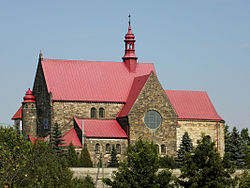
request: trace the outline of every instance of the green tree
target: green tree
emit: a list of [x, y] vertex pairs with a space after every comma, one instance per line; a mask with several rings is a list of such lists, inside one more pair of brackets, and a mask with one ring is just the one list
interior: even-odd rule
[[111, 158], [109, 162], [108, 163], [108, 167], [118, 167], [119, 165], [117, 157], [117, 152], [114, 146], [115, 145], [112, 145]]
[[160, 168], [166, 168], [173, 169], [177, 168], [177, 164], [174, 158], [173, 157], [165, 156], [164, 157], [160, 157], [159, 160]]
[[155, 144], [146, 140], [146, 141], [139, 138], [137, 142], [129, 147], [127, 153], [127, 157], [124, 161], [119, 163], [118, 171], [114, 172], [113, 181], [108, 178], [103, 179], [104, 183], [113, 187], [119, 188], [124, 187], [131, 187], [135, 188], [148, 187], [152, 188], [157, 187], [171, 187], [168, 183], [172, 180], [172, 176], [171, 171], [165, 170], [157, 176], [157, 172], [159, 167], [159, 160], [157, 150], [157, 148]]
[[224, 130], [224, 136], [225, 148], [225, 152], [229, 152], [229, 146], [230, 136], [231, 134], [229, 130], [229, 126], [227, 125], [225, 125]]
[[57, 124], [56, 122], [52, 130], [51, 137], [51, 144], [53, 149], [56, 153], [57, 155], [61, 156], [63, 155], [63, 151], [62, 147], [64, 144], [62, 137], [62, 134], [59, 128], [58, 122]]
[[79, 163], [79, 161], [78, 156], [72, 143], [73, 142], [71, 142], [68, 148], [68, 152], [67, 157], [68, 165], [72, 167], [77, 167]]
[[5, 128], [1, 127], [0, 130], [0, 187], [3, 187], [5, 183], [11, 187], [60, 187], [58, 186], [70, 187], [72, 177], [72, 173], [66, 166], [63, 160], [57, 156], [48, 144], [42, 141], [36, 141], [34, 145], [30, 142], [25, 141], [22, 136], [19, 136], [13, 128]]
[[88, 149], [86, 144], [84, 144], [84, 146], [81, 152], [79, 160], [79, 166], [82, 167], [93, 167], [93, 163], [92, 163]]
[[248, 170], [244, 170], [244, 171], [239, 180], [239, 187], [242, 188], [249, 188], [250, 186], [250, 174]]
[[230, 154], [230, 160], [236, 163], [237, 168], [244, 168], [245, 166], [245, 161], [244, 163], [245, 158], [244, 145], [243, 141], [236, 127], [234, 127], [230, 135], [229, 143], [227, 152], [231, 153]]
[[244, 145], [244, 149], [245, 157], [244, 161], [245, 163], [245, 167], [249, 169], [250, 167], [250, 137], [248, 132], [248, 128], [243, 128], [241, 131], [241, 137], [243, 141]]
[[198, 140], [198, 145], [195, 149], [193, 154], [186, 152], [184, 159], [183, 166], [181, 169], [181, 174], [177, 182], [182, 186], [186, 188], [192, 187], [193, 188], [203, 188], [201, 187], [211, 188], [230, 187], [235, 186], [236, 180], [229, 176], [235, 171], [231, 169], [224, 169], [222, 160], [220, 157], [219, 153], [216, 152], [215, 143], [207, 143], [207, 139], [204, 135], [201, 140]]
[[192, 142], [192, 141], [187, 132], [185, 132], [183, 136], [181, 141], [180, 148], [177, 152], [178, 157], [177, 157], [176, 161], [179, 168], [181, 167], [184, 159], [185, 153], [188, 152], [190, 153], [193, 152], [194, 148]]
[[74, 188], [94, 188], [95, 186], [92, 178], [88, 175], [84, 178], [77, 178], [77, 177], [72, 180], [71, 187]]

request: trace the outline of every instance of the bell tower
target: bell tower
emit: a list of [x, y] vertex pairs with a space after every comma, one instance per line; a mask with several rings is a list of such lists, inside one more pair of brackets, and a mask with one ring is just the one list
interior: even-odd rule
[[23, 107], [22, 108], [22, 112], [23, 130], [23, 135], [25, 136], [29, 135], [32, 137], [36, 137], [37, 135], [37, 114], [36, 110], [35, 97], [34, 97], [32, 92], [29, 88], [24, 97], [24, 101], [22, 103]]
[[125, 36], [125, 41], [124, 39], [125, 45], [125, 54], [122, 59], [123, 59], [123, 61], [131, 73], [132, 72], [136, 72], [137, 59], [138, 59], [136, 55], [135, 54], [135, 37], [131, 30], [131, 19], [130, 21], [131, 16], [129, 14], [129, 25], [127, 34]]

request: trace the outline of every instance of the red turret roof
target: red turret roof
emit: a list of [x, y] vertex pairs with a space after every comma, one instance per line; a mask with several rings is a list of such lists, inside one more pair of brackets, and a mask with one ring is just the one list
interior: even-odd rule
[[23, 97], [24, 101], [22, 102], [23, 104], [28, 103], [35, 103], [35, 97], [34, 97], [32, 92], [29, 87], [28, 91], [27, 91], [25, 96]]

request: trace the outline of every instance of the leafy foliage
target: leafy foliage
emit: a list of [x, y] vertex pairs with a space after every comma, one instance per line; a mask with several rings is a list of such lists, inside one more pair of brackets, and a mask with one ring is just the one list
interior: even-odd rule
[[244, 159], [245, 161], [245, 157], [244, 146], [243, 141], [236, 127], [234, 127], [230, 135], [230, 140], [229, 138], [227, 152], [231, 153], [230, 154], [230, 160], [235, 162], [238, 169], [239, 168], [244, 168], [245, 164]]
[[198, 141], [198, 145], [193, 154], [185, 153], [183, 165], [181, 169], [181, 175], [178, 180], [178, 183], [186, 188], [190, 187], [194, 188], [207, 187], [230, 187], [235, 185], [236, 180], [229, 176], [235, 171], [230, 168], [225, 170], [223, 166], [223, 162], [219, 155], [216, 151], [214, 142], [209, 144], [206, 137], [204, 135], [201, 140]]
[[82, 167], [93, 167], [93, 163], [92, 163], [88, 149], [86, 144], [84, 144], [84, 146], [81, 152], [79, 162], [79, 166]]
[[250, 186], [250, 174], [248, 170], [244, 170], [244, 171], [240, 178], [239, 185], [240, 188], [249, 188]]
[[177, 168], [177, 164], [174, 158], [173, 157], [165, 156], [164, 157], [160, 157], [159, 160], [160, 169], [161, 168], [166, 168], [173, 169]]
[[92, 178], [88, 175], [84, 178], [75, 178], [72, 180], [71, 187], [74, 188], [94, 188], [95, 186]]
[[12, 187], [70, 187], [72, 176], [72, 172], [66, 167], [66, 163], [62, 159], [57, 156], [50, 146], [42, 141], [36, 141], [34, 145], [30, 142], [26, 142], [21, 136], [19, 136], [13, 128], [5, 128], [1, 127], [0, 130], [0, 187], [2, 187], [5, 183]]
[[178, 157], [177, 158], [176, 160], [178, 167], [181, 167], [184, 159], [185, 153], [188, 152], [190, 153], [193, 152], [194, 148], [192, 142], [192, 141], [187, 132], [185, 132], [182, 138], [181, 145], [180, 143], [180, 148], [177, 152]]
[[159, 167], [159, 160], [156, 146], [154, 143], [142, 140], [140, 137], [137, 142], [133, 145], [128, 148], [127, 157], [125, 161], [120, 163], [118, 170], [114, 173], [113, 177], [113, 181], [108, 178], [103, 179], [104, 183], [113, 187], [132, 187], [136, 188], [147, 187], [160, 187], [162, 186], [169, 187], [168, 183], [172, 180], [172, 175], [170, 171], [166, 170], [158, 175], [157, 176], [157, 172]]
[[119, 165], [117, 157], [117, 152], [114, 146], [115, 145], [112, 145], [111, 158], [109, 162], [108, 163], [108, 167], [118, 167]]
[[79, 161], [78, 156], [72, 143], [73, 142], [71, 142], [68, 148], [68, 152], [67, 157], [68, 165], [72, 167], [77, 167], [79, 163]]
[[57, 124], [56, 122], [52, 130], [51, 139], [51, 144], [53, 149], [56, 153], [57, 155], [61, 156], [63, 155], [63, 151], [62, 146], [64, 145], [63, 141], [64, 141], [62, 138], [62, 134], [59, 128], [58, 122]]

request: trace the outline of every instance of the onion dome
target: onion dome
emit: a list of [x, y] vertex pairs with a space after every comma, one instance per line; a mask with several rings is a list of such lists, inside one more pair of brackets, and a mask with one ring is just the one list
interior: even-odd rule
[[23, 97], [24, 101], [23, 100], [22, 104], [29, 103], [35, 103], [35, 97], [34, 97], [32, 92], [29, 87], [28, 91], [27, 91], [25, 96]]

